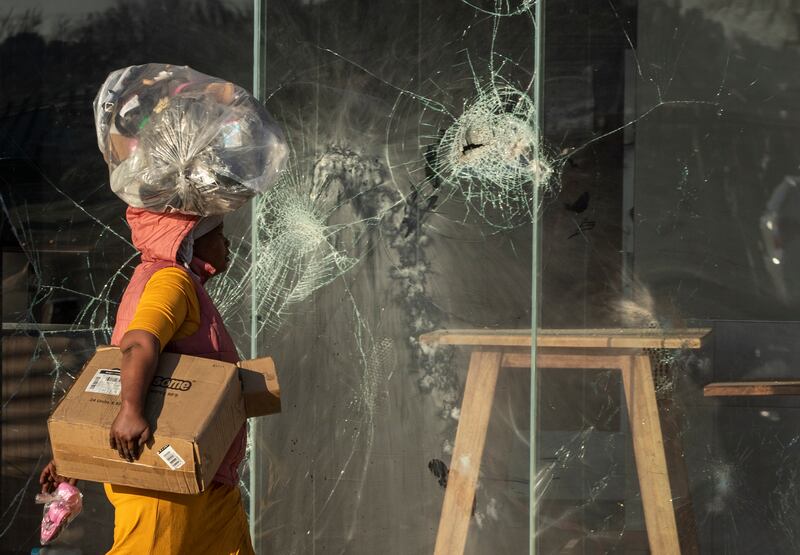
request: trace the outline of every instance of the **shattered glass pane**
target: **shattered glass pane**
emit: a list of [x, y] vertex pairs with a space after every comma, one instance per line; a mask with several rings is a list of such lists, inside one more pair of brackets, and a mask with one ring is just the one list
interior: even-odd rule
[[[798, 230], [797, 74], [800, 9], [783, 0], [567, 0], [539, 5], [530, 0], [375, 1], [353, 0], [268, 0], [265, 5], [267, 107], [284, 129], [291, 151], [289, 167], [273, 189], [225, 220], [233, 251], [231, 269], [208, 286], [245, 359], [253, 338], [258, 353], [276, 359], [284, 412], [253, 422], [242, 483], [258, 553], [430, 553], [522, 553], [531, 548], [539, 553], [797, 553], [800, 543], [793, 516], [800, 506], [796, 460], [800, 451], [793, 423], [797, 374]], [[0, 16], [0, 188], [3, 288], [1, 553], [29, 553], [37, 544], [41, 509], [34, 502], [39, 471], [50, 457], [45, 420], [96, 346], [109, 341], [118, 301], [137, 262], [119, 200], [110, 189], [105, 164], [95, 145], [91, 102], [109, 71], [135, 63], [180, 63], [251, 89], [254, 12], [250, 0], [100, 1], [79, 3], [13, 1]], [[100, 485], [83, 482], [84, 512], [64, 533], [57, 547], [100, 553], [110, 546], [114, 517]], [[472, 345], [438, 345], [428, 334], [440, 329], [480, 331], [502, 355], [494, 383], [490, 355], [471, 373]], [[534, 292], [540, 329], [574, 329], [572, 346], [539, 347], [540, 365], [525, 367]]]

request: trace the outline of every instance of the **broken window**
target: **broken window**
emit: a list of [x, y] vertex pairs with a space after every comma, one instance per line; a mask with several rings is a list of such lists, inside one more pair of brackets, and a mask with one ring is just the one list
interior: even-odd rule
[[[0, 542], [10, 554], [35, 548], [42, 508], [34, 504], [39, 469], [50, 459], [45, 419], [96, 347], [109, 341], [119, 299], [138, 259], [94, 135], [91, 101], [110, 70], [150, 61], [183, 64], [249, 88], [263, 82], [263, 101], [284, 130], [291, 150], [288, 169], [272, 189], [225, 219], [233, 253], [230, 270], [208, 285], [243, 357], [272, 355], [282, 384], [283, 413], [251, 422], [242, 486], [257, 552], [296, 553], [499, 553], [667, 552], [748, 553], [765, 546], [778, 553], [795, 553], [797, 434], [792, 426], [798, 284], [796, 80], [799, 11], [785, 2], [646, 0], [535, 2], [526, 0], [376, 1], [344, 0], [110, 1], [71, 8], [60, 2], [12, 2], [0, 19], [0, 200], [3, 250], [2, 497]], [[83, 482], [85, 512], [62, 534], [60, 547], [100, 553], [111, 544], [112, 513], [99, 484]], [[531, 369], [531, 328], [539, 328], [538, 364]], [[253, 32], [262, 40], [253, 62]]]

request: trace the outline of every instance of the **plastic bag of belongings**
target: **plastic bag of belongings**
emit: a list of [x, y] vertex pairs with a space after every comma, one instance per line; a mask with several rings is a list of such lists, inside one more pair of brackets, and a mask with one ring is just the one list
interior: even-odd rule
[[175, 211], [202, 216], [225, 214], [238, 208], [255, 195], [265, 191], [275, 183], [287, 163], [288, 147], [281, 130], [263, 106], [245, 90], [229, 82], [200, 73], [188, 67], [163, 64], [146, 64], [119, 69], [110, 74], [93, 101], [98, 145], [109, 167], [111, 188], [128, 205], [159, 212]]

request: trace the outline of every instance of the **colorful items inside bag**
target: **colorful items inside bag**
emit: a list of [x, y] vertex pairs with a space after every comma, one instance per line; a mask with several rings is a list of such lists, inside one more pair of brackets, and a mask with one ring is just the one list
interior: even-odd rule
[[243, 89], [231, 83], [198, 72], [188, 67], [163, 64], [145, 64], [117, 70], [109, 75], [93, 102], [98, 145], [109, 166], [111, 189], [130, 206], [161, 212], [175, 211], [203, 216], [225, 214], [238, 208], [255, 195], [265, 191], [274, 184], [285, 167], [288, 156], [288, 147], [281, 130], [260, 102]]

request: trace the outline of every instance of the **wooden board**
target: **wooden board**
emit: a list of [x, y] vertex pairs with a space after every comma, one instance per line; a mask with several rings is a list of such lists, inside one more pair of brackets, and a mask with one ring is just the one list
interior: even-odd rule
[[660, 417], [661, 429], [673, 506], [679, 538], [680, 550], [681, 555], [699, 555], [699, 541], [684, 449], [681, 438], [681, 416], [680, 411], [675, 410], [672, 399], [657, 400]]
[[[681, 348], [698, 349], [704, 345], [711, 332], [708, 328], [661, 330], [647, 328], [635, 329], [558, 329], [540, 330], [536, 345], [541, 348], [555, 347], [578, 348], [658, 348], [677, 349]], [[421, 343], [430, 344], [506, 347], [530, 347], [532, 342], [531, 330], [473, 330], [440, 330], [420, 336]]]
[[633, 444], [641, 497], [651, 553], [659, 555], [680, 555], [681, 551], [674, 509], [658, 408], [649, 357], [645, 356], [630, 357], [628, 364], [622, 365], [621, 372]]
[[477, 351], [472, 352], [454, 446], [436, 542], [434, 555], [463, 554], [473, 508], [476, 488], [501, 360], [501, 353]]
[[800, 381], [796, 380], [776, 380], [772, 381], [721, 382], [710, 383], [704, 387], [703, 392], [705, 397], [740, 396], [765, 396], [788, 395], [800, 395]]

